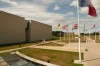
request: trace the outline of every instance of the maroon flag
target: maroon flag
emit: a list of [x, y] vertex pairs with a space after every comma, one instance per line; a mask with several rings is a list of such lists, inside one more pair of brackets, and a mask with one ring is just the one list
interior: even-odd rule
[[87, 3], [89, 8], [88, 15], [96, 17], [97, 16], [95, 7], [93, 5], [90, 0], [86, 0]]
[[70, 28], [66, 28], [66, 31], [70, 30], [68, 29]]
[[70, 25], [65, 25], [61, 28], [64, 30]]
[[96, 10], [93, 6], [89, 5], [89, 10], [88, 15], [90, 15], [96, 17], [97, 16], [96, 11]]
[[72, 27], [72, 31], [74, 29], [78, 29], [78, 24], [74, 24]]

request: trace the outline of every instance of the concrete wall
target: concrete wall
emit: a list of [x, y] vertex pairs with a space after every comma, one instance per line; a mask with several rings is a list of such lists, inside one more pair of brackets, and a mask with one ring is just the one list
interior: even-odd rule
[[4, 44], [13, 43], [25, 42], [26, 41], [25, 32], [25, 21], [23, 17], [21, 17], [14, 15], [4, 12], [0, 11], [0, 44]]
[[40, 23], [36, 21], [31, 20], [30, 29], [30, 42], [40, 40], [46, 39], [47, 40], [52, 38], [52, 27], [48, 25], [41, 23]]

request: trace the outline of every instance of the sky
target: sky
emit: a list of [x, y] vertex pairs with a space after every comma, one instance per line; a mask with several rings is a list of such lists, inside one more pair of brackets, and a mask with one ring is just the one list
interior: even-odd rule
[[[52, 30], [55, 31], [56, 31], [56, 26], [59, 24], [61, 24], [61, 26], [68, 24], [69, 24], [70, 29], [73, 24], [77, 24], [78, 23], [77, 14], [77, 0], [0, 0], [0, 10], [3, 11], [13, 14], [18, 15], [22, 17], [25, 17], [26, 20], [32, 20], [39, 21], [39, 22], [47, 24], [52, 26]], [[80, 32], [83, 32], [84, 26], [85, 23], [86, 27], [87, 28], [93, 25], [94, 24], [96, 24], [96, 29], [90, 29], [90, 32], [99, 31], [100, 29], [100, 17], [99, 19], [100, 15], [100, 0], [91, 0], [92, 3], [96, 9], [97, 13], [97, 17], [93, 17], [88, 15], [88, 7], [79, 7], [80, 17]], [[68, 30], [71, 32], [73, 30]], [[73, 31], [77, 32], [77, 30], [75, 30]], [[87, 32], [89, 32], [88, 30]]]

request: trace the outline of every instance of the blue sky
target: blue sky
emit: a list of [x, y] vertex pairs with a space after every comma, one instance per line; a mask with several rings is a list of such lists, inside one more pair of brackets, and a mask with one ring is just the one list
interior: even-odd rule
[[[24, 17], [26, 18], [24, 19], [29, 19], [34, 20], [47, 24], [51, 25], [53, 28], [53, 30], [56, 30], [56, 26], [60, 23], [62, 25], [69, 24], [71, 28], [72, 25], [77, 23], [77, 0], [0, 0], [0, 10], [3, 11], [17, 15]], [[90, 27], [91, 26], [95, 23], [96, 25], [96, 30], [92, 29], [94, 30], [90, 30], [91, 32], [98, 31], [99, 31], [100, 27], [99, 27], [100, 25], [99, 20], [100, 22], [99, 16], [100, 18], [100, 4], [99, 6], [100, 0], [91, 0], [92, 4], [93, 4], [97, 11], [98, 16], [94, 18], [86, 14], [88, 14], [88, 7], [86, 7], [80, 8], [80, 31], [82, 32], [84, 25], [85, 24], [86, 24], [86, 28]], [[77, 32], [77, 30], [74, 31]]]

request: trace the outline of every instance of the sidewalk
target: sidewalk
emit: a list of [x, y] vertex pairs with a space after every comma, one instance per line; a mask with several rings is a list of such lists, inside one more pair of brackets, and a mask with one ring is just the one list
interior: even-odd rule
[[83, 61], [84, 65], [85, 66], [100, 66], [100, 44], [95, 44], [97, 43], [93, 44], [95, 43], [87, 43], [89, 44], [85, 47], [89, 50], [87, 51], [85, 51], [84, 54], [84, 63]]

